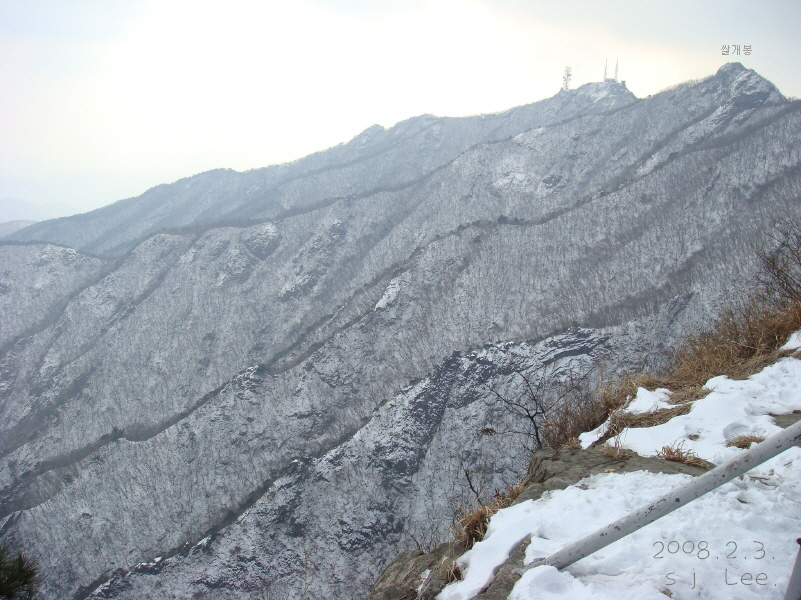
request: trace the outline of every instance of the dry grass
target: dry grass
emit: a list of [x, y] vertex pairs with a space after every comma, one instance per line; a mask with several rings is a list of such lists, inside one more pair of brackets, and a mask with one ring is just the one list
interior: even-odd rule
[[582, 445], [578, 437], [573, 437], [563, 444], [557, 448], [558, 450], [567, 449], [575, 449], [577, 450], [582, 448]]
[[660, 377], [642, 373], [625, 376], [615, 384], [606, 386], [602, 391], [601, 406], [612, 418], [610, 435], [615, 435], [627, 427], [647, 427], [665, 422], [674, 416], [685, 413], [678, 410], [673, 414], [668, 410], [641, 415], [614, 414], [632, 399], [640, 387], [650, 390], [665, 388], [672, 390], [670, 403], [680, 406], [689, 404], [707, 395], [710, 391], [702, 386], [714, 376], [725, 375], [733, 379], [744, 379], [791, 352], [779, 350], [792, 332], [801, 329], [801, 304], [791, 302], [780, 304], [761, 294], [754, 294], [742, 307], [725, 309], [711, 329], [689, 337], [680, 345], [673, 357], [668, 371]]
[[[670, 366], [664, 374], [658, 377], [645, 373], [631, 374], [603, 387], [598, 401], [583, 403], [559, 416], [561, 422], [552, 424], [554, 434], [546, 437], [551, 447], [558, 448], [567, 445], [582, 432], [592, 430], [609, 418], [610, 425], [601, 442], [615, 436], [628, 427], [648, 427], [660, 424], [688, 411], [691, 403], [710, 393], [704, 386], [709, 379], [722, 375], [735, 379], [744, 379], [793, 352], [779, 350], [791, 333], [801, 330], [801, 221], [791, 220], [776, 225], [770, 246], [756, 252], [762, 269], [757, 278], [761, 289], [750, 296], [740, 305], [724, 309], [709, 329], [686, 338], [673, 355]], [[622, 410], [635, 395], [640, 387], [650, 390], [665, 388], [671, 390], [670, 402], [677, 407], [645, 414], [627, 414]]]
[[726, 442], [726, 447], [736, 447], [742, 449], [749, 449], [752, 443], [760, 443], [766, 439], [765, 436], [750, 434], [745, 435], [740, 435]]
[[461, 506], [462, 517], [456, 521], [454, 529], [457, 541], [466, 549], [470, 549], [477, 542], [483, 539], [490, 519], [498, 511], [511, 505], [514, 501], [527, 487], [527, 482], [523, 480], [505, 492], [497, 491], [490, 501], [486, 503], [480, 503], [471, 507]]
[[445, 580], [449, 583], [463, 579], [463, 574], [461, 566], [453, 557], [446, 557], [438, 564], [438, 570]]
[[675, 353], [671, 371], [667, 379], [674, 390], [692, 386], [701, 386], [711, 377], [725, 375], [733, 379], [743, 379], [757, 372], [778, 358], [778, 350], [792, 332], [801, 329], [801, 306], [797, 303], [777, 304], [763, 295], [755, 294], [749, 298], [743, 307], [724, 310], [720, 318], [716, 320], [712, 328], [686, 340]]
[[603, 455], [614, 460], [623, 460], [636, 455], [633, 451], [629, 450], [623, 448], [619, 437], [614, 437], [611, 444], [608, 441], [596, 447], [596, 450]]
[[[555, 448], [572, 447], [571, 440], [583, 432], [592, 430], [608, 419], [609, 424], [605, 433], [595, 444], [599, 446], [628, 428], [651, 427], [662, 424], [679, 415], [688, 414], [693, 402], [707, 395], [710, 391], [703, 387], [711, 377], [725, 375], [733, 379], [744, 379], [792, 352], [779, 350], [792, 332], [801, 330], [801, 304], [793, 302], [780, 303], [763, 294], [754, 294], [741, 308], [726, 309], [709, 330], [687, 338], [677, 350], [666, 373], [659, 377], [644, 373], [626, 375], [613, 384], [606, 384], [601, 391], [599, 400], [581, 405], [587, 407], [585, 415], [566, 411], [562, 417], [565, 422], [554, 428], [553, 443], [547, 444]], [[671, 390], [670, 403], [677, 406], [648, 413], [627, 414], [624, 409], [640, 387], [653, 391], [660, 387]], [[672, 452], [663, 449], [664, 458], [698, 466], [707, 466], [701, 459], [694, 460], [671, 448]], [[616, 456], [621, 453], [609, 448], [600, 450]]]
[[546, 446], [553, 448], [581, 448], [578, 437], [581, 433], [595, 429], [605, 421], [608, 415], [606, 408], [602, 402], [585, 395], [576, 403], [565, 402], [544, 426], [543, 431], [543, 440]]
[[648, 389], [652, 390], [663, 386], [663, 380], [646, 373], [626, 374], [615, 383], [606, 385], [601, 392], [601, 402], [605, 410], [610, 413], [622, 408], [636, 395], [638, 388], [642, 387]]
[[619, 446], [606, 443], [597, 447], [597, 451], [603, 455], [614, 460], [625, 460], [627, 457], [624, 450]]
[[655, 457], [670, 461], [677, 462], [704, 469], [709, 469], [711, 464], [699, 457], [696, 453], [691, 450], [686, 450], [683, 448], [684, 440], [682, 440], [673, 444], [672, 446], [668, 445], [664, 446], [661, 450], [656, 453]]
[[652, 427], [666, 423], [674, 417], [688, 413], [692, 407], [688, 404], [684, 404], [672, 408], [642, 413], [627, 413], [620, 411], [616, 411], [610, 415], [609, 424], [609, 431], [615, 436], [627, 428], [637, 428]]

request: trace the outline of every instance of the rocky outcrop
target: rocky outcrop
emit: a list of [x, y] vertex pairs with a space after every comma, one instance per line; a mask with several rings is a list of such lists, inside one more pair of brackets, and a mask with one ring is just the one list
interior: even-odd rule
[[[513, 503], [517, 504], [529, 500], [536, 500], [549, 491], [565, 489], [595, 474], [611, 472], [623, 473], [643, 470], [658, 473], [683, 473], [695, 476], [702, 474], [705, 470], [680, 463], [654, 458], [641, 457], [632, 452], [620, 453], [614, 456], [597, 450], [566, 449], [558, 450], [547, 448], [533, 454], [526, 477], [526, 487]], [[456, 542], [440, 544], [433, 552], [426, 554], [420, 551], [407, 551], [399, 555], [386, 569], [378, 579], [367, 600], [433, 600], [448, 583], [438, 566], [462, 555], [467, 550]], [[523, 541], [513, 552], [486, 589], [475, 597], [481, 600], [505, 600], [521, 575], [517, 572], [522, 568], [527, 541]]]

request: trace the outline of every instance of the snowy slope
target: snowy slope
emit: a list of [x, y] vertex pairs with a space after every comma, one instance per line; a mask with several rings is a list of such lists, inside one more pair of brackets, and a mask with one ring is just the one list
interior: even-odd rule
[[[550, 565], [527, 569], [509, 596], [510, 600], [580, 599], [585, 600], [663, 600], [667, 596], [678, 599], [783, 598], [798, 548], [795, 540], [801, 532], [801, 448], [793, 447], [757, 468], [560, 572]], [[641, 471], [630, 473], [610, 472], [591, 476], [572, 486], [502, 510], [492, 518], [485, 539], [459, 559], [465, 567], [465, 578], [446, 587], [438, 597], [442, 600], [467, 600], [479, 592], [522, 539], [531, 536], [524, 564], [549, 555], [671, 491], [692, 477], [684, 474], [660, 474]], [[659, 426], [625, 430], [620, 436], [620, 446], [652, 456], [659, 448], [679, 442], [705, 459], [718, 464], [744, 451], [724, 444], [743, 432], [770, 435], [780, 430], [770, 415], [784, 414], [801, 409], [801, 360], [788, 356], [742, 382], [716, 376], [706, 386], [714, 391], [694, 403], [690, 412]], [[665, 401], [670, 392], [651, 393], [641, 388], [628, 409], [637, 413]], [[606, 425], [581, 437], [585, 447], [597, 439]]]

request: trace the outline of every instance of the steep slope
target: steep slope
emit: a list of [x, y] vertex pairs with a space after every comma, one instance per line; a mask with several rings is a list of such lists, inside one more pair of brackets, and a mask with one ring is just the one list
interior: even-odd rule
[[[516, 442], [474, 437], [489, 420], [509, 429], [486, 386], [508, 380], [512, 362], [532, 374], [554, 357], [575, 355], [610, 368], [649, 347], [657, 351], [720, 303], [738, 280], [752, 274], [751, 251], [777, 217], [798, 213], [801, 190], [801, 105], [785, 101], [770, 83], [735, 63], [706, 80], [639, 101], [614, 83], [594, 84], [500, 115], [467, 119], [414, 118], [388, 131], [369, 130], [345, 146], [287, 165], [249, 173], [206, 173], [87, 215], [37, 225], [16, 234], [49, 242], [1, 246], [8, 273], [22, 273], [64, 242], [107, 257], [101, 260], [76, 253], [88, 271], [72, 275], [75, 287], [50, 301], [36, 293], [36, 277], [15, 279], [6, 305], [27, 316], [46, 305], [51, 312], [16, 325], [0, 357], [2, 411], [0, 490], [3, 538], [36, 554], [45, 565], [47, 597], [84, 597], [116, 571], [122, 570], [99, 594], [104, 597], [256, 598], [270, 581], [300, 590], [304, 571], [320, 573], [314, 588], [322, 597], [361, 597], [412, 523], [448, 514], [464, 486], [456, 482], [463, 470], [487, 466], [487, 488], [507, 481], [521, 464]], [[453, 356], [498, 341], [517, 349], [525, 340], [543, 340], [532, 353], [507, 350], [504, 369], [482, 367], [475, 376]], [[470, 434], [484, 449], [461, 453]], [[564, 332], [576, 323], [590, 330]]]

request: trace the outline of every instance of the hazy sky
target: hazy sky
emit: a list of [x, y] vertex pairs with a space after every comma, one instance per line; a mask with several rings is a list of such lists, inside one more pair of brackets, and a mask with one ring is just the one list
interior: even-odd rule
[[[15, 197], [36, 203], [64, 203], [86, 210], [144, 192], [149, 187], [215, 168], [249, 169], [294, 159], [347, 140], [375, 122], [386, 127], [421, 113], [456, 116], [498, 111], [551, 96], [558, 91], [565, 65], [573, 67], [573, 87], [601, 79], [607, 57], [611, 76], [616, 58], [620, 61], [619, 78], [640, 98], [680, 81], [712, 75], [723, 63], [736, 59], [771, 80], [787, 96], [801, 96], [801, 2], [795, 0], [762, 2], [734, 0], [529, 1], [523, 0], [278, 0], [0, 0], [0, 198]], [[740, 45], [740, 55], [722, 56], [722, 45]]]

